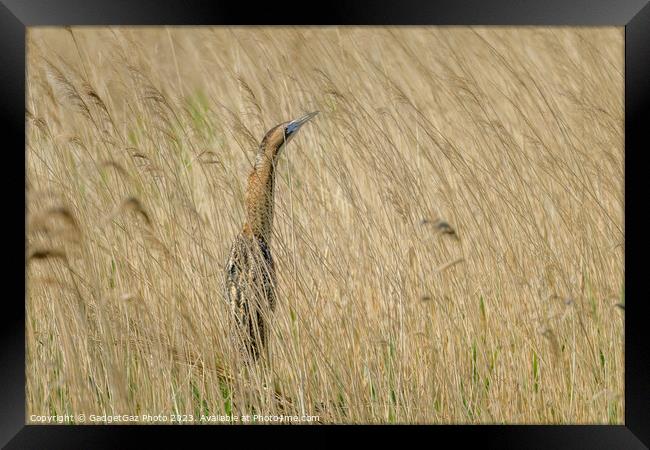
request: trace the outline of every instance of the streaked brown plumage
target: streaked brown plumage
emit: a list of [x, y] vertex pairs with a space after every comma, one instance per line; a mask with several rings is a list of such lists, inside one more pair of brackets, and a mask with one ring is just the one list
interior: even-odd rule
[[233, 243], [226, 269], [226, 295], [231, 305], [234, 335], [241, 350], [250, 360], [256, 361], [265, 347], [268, 337], [268, 320], [275, 306], [275, 269], [273, 259], [269, 245], [272, 231], [274, 198], [275, 170], [281, 150], [298, 131], [302, 125], [315, 116], [318, 112], [313, 112], [293, 121], [282, 123], [269, 130], [262, 140], [256, 158], [254, 167], [248, 178], [245, 202], [246, 222]]

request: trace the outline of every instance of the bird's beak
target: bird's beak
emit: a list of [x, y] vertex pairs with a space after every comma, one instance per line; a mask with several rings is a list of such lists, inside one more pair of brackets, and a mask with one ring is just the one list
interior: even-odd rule
[[319, 113], [319, 111], [314, 111], [303, 116], [288, 123], [286, 129], [287, 136], [290, 136], [294, 134], [299, 130], [301, 126], [307, 122]]

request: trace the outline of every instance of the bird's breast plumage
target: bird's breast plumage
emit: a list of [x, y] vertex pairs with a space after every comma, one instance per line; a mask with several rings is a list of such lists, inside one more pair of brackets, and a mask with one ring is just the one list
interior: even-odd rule
[[269, 245], [262, 239], [241, 233], [233, 244], [226, 270], [226, 294], [229, 301], [235, 326], [246, 350], [256, 359], [259, 355], [259, 350], [265, 346], [267, 330], [266, 323], [275, 306], [275, 268]]

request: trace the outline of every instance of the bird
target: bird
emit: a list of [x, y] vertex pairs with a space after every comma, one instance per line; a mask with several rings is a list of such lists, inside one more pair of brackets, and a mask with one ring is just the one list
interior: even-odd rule
[[276, 282], [275, 265], [270, 245], [273, 223], [274, 195], [276, 168], [282, 149], [296, 135], [303, 125], [317, 115], [319, 111], [314, 111], [296, 119], [276, 125], [265, 134], [258, 148], [253, 167], [249, 175], [245, 198], [245, 222], [232, 244], [225, 271], [226, 296], [231, 309], [231, 329], [239, 350], [248, 362], [256, 362], [266, 347], [269, 332], [268, 325], [276, 303]]

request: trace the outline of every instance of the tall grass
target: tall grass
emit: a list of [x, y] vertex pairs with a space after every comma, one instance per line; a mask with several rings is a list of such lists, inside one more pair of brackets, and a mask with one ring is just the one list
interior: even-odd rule
[[[27, 162], [27, 420], [33, 414], [152, 414], [213, 415], [317, 415], [321, 423], [623, 423], [624, 238], [623, 211], [623, 30], [619, 28], [290, 28], [260, 28], [31, 28], [28, 33]], [[285, 149], [278, 168], [273, 248], [277, 266], [279, 301], [272, 322], [269, 363], [246, 371], [230, 343], [222, 276], [230, 245], [243, 221], [244, 183], [261, 136], [272, 126], [313, 110], [322, 111]]]

